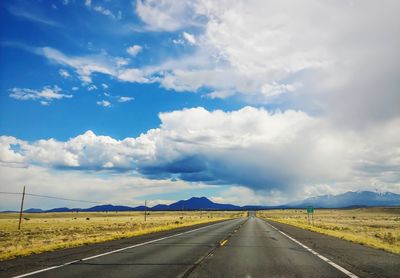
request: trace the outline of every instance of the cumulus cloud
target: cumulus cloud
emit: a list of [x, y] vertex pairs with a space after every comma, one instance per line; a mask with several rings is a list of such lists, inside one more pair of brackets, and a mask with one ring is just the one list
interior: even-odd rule
[[[3, 138], [1, 151], [2, 163], [17, 165], [35, 164], [54, 169], [133, 172], [138, 175], [159, 179], [172, 178], [186, 181], [229, 185], [230, 189], [215, 198], [232, 199], [240, 193], [257, 202], [263, 201], [256, 196], [268, 194], [278, 201], [284, 193], [300, 191], [312, 194], [352, 189], [372, 189], [377, 186], [399, 192], [400, 98], [398, 76], [400, 65], [398, 51], [400, 47], [398, 1], [332, 1], [322, 2], [311, 0], [299, 2], [287, 1], [203, 1], [141, 0], [133, 7], [147, 30], [158, 32], [173, 32], [181, 38], [172, 41], [177, 44], [194, 44], [186, 55], [167, 57], [156, 64], [131, 69], [128, 59], [109, 55], [103, 52], [96, 55], [71, 56], [47, 46], [33, 51], [76, 74], [88, 86], [95, 74], [105, 74], [124, 82], [147, 83], [158, 82], [162, 87], [179, 92], [199, 92], [210, 98], [225, 98], [234, 97], [246, 102], [284, 109], [275, 112], [249, 107], [230, 112], [208, 111], [202, 108], [187, 109], [160, 114], [161, 125], [137, 137], [119, 140], [106, 136], [99, 136], [90, 131], [64, 142], [52, 139], [27, 142], [11, 137]], [[59, 91], [43, 94], [39, 91], [15, 88], [14, 98], [38, 100], [47, 105], [52, 99], [69, 97]], [[123, 96], [108, 96], [97, 104], [105, 106], [129, 99]], [[138, 48], [131, 53], [137, 55]]]
[[[153, 69], [163, 87], [178, 91], [198, 91], [211, 90], [210, 96], [226, 98], [228, 91], [250, 103], [276, 103], [324, 114], [336, 119], [340, 124], [364, 126], [373, 121], [379, 121], [399, 116], [399, 110], [397, 105], [400, 101], [398, 78], [396, 73], [400, 71], [400, 64], [397, 51], [400, 47], [400, 37], [396, 32], [400, 26], [400, 21], [395, 11], [400, 8], [397, 1], [388, 0], [382, 2], [368, 1], [320, 2], [311, 0], [293, 3], [289, 1], [237, 1], [233, 2], [219, 1], [185, 1], [184, 5], [177, 7], [178, 1], [139, 1], [135, 10], [149, 28], [155, 30], [174, 31], [194, 26], [201, 26], [196, 35], [196, 52], [164, 63]], [[194, 42], [186, 31], [185, 40]], [[175, 40], [177, 44], [184, 40]]]
[[175, 1], [141, 0], [136, 1], [136, 12], [141, 20], [146, 23], [148, 30], [161, 31], [175, 31], [188, 26], [198, 26], [202, 20], [194, 15], [193, 10], [195, 9], [196, 3], [192, 1]]
[[70, 75], [68, 71], [64, 69], [60, 69], [59, 72], [60, 76], [64, 77], [65, 78], [69, 78], [70, 76]]
[[18, 153], [18, 147], [25, 144], [25, 142], [23, 141], [10, 136], [1, 136], [0, 139], [0, 165], [19, 165], [24, 166], [25, 160], [24, 156], [22, 154]]
[[104, 107], [111, 107], [111, 102], [106, 100], [103, 100], [95, 102], [97, 103], [97, 105]]
[[134, 57], [135, 56], [139, 54], [142, 50], [142, 47], [139, 45], [133, 45], [131, 46], [126, 49], [127, 53]]
[[133, 82], [140, 83], [149, 83], [150, 81], [145, 75], [143, 71], [139, 69], [134, 68], [130, 68], [132, 69], [121, 70], [118, 75], [118, 78], [123, 81]]
[[400, 21], [395, 11], [399, 10], [399, 2], [390, 0], [381, 2], [356, 0], [335, 3], [310, 0], [293, 4], [289, 1], [238, 1], [234, 3], [223, 1], [158, 1], [137, 1], [134, 9], [149, 31], [180, 31], [182, 39], [173, 40], [178, 44], [189, 42], [196, 46], [189, 55], [167, 57], [159, 63], [130, 69], [128, 59], [111, 57], [105, 53], [89, 56], [69, 56], [55, 49], [46, 47], [37, 52], [60, 65], [72, 67], [83, 82], [91, 83], [93, 74], [99, 73], [109, 75], [122, 81], [140, 83], [158, 82], [162, 87], [176, 91], [202, 92], [212, 98], [228, 98], [234, 96], [251, 104], [274, 104], [331, 117], [340, 124], [360, 126], [397, 117], [400, 111], [397, 106], [400, 101], [398, 78], [396, 73], [400, 71], [400, 64], [397, 53], [400, 46], [400, 37], [396, 32], [400, 27]]
[[117, 101], [122, 103], [127, 102], [129, 102], [135, 99], [133, 97], [123, 96], [118, 96], [117, 99]]
[[62, 89], [57, 86], [44, 86], [41, 90], [37, 90], [26, 88], [13, 88], [9, 90], [10, 92], [9, 97], [19, 100], [30, 100], [39, 101], [43, 105], [48, 105], [54, 100], [59, 100], [65, 98], [72, 98], [72, 95], [65, 94], [61, 93]]
[[191, 44], [195, 44], [196, 43], [196, 39], [194, 35], [191, 34], [186, 32], [183, 32], [182, 35], [186, 41], [187, 41]]
[[227, 90], [223, 91], [214, 91], [210, 93], [209, 93], [205, 96], [208, 97], [212, 99], [221, 98], [219, 99], [224, 99], [232, 96], [235, 95], [235, 92]]
[[186, 109], [160, 114], [161, 124], [159, 128], [150, 130], [138, 137], [118, 140], [108, 136], [99, 136], [90, 131], [64, 142], [57, 141], [53, 139], [36, 141], [31, 143], [8, 137], [1, 141], [1, 153], [5, 158], [0, 161], [16, 163], [34, 164], [57, 169], [106, 170], [122, 172], [133, 172], [141, 176], [156, 179], [176, 178], [183, 181], [217, 185], [233, 185], [240, 188], [248, 188], [256, 195], [260, 192], [269, 193], [277, 201], [291, 194], [295, 196], [303, 191], [312, 192], [328, 188], [334, 193], [337, 188], [348, 190], [361, 186], [365, 189], [374, 189], [378, 183], [381, 189], [399, 190], [400, 181], [400, 151], [398, 144], [400, 137], [400, 118], [378, 128], [368, 129], [361, 133], [338, 130], [325, 119], [316, 118], [299, 111], [290, 110], [272, 113], [260, 108], [246, 107], [240, 110], [229, 112], [217, 111], [208, 111], [202, 108]]

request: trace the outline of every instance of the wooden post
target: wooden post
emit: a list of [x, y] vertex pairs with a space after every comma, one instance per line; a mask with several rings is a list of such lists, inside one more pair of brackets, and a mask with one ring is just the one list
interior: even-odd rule
[[145, 200], [145, 209], [144, 216], [144, 220], [146, 223], [147, 215], [147, 200]]
[[23, 208], [25, 193], [25, 186], [23, 187], [23, 191], [21, 203], [19, 218], [19, 221], [18, 230], [20, 230], [22, 218]]

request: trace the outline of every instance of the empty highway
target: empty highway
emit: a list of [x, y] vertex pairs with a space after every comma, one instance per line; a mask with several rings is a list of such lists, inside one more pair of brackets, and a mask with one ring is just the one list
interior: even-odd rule
[[107, 244], [76, 248], [54, 252], [55, 255], [41, 254], [0, 263], [0, 273], [1, 277], [56, 277], [221, 277], [400, 277], [400, 256], [373, 249], [278, 223], [269, 223], [256, 217], [252, 216], [247, 218], [236, 219], [194, 228], [183, 229], [173, 232], [156, 234], [151, 237], [140, 237], [121, 241], [119, 247]]

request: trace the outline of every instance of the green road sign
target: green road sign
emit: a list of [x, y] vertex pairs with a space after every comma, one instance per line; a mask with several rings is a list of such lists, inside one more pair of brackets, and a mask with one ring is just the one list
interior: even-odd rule
[[310, 206], [308, 207], [307, 208], [307, 213], [313, 213], [314, 211], [314, 207]]

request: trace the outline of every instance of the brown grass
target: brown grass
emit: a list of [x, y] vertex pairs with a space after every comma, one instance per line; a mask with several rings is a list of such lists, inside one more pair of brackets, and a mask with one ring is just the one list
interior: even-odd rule
[[25, 213], [21, 230], [18, 230], [18, 214], [14, 213], [0, 213], [0, 260], [4, 260], [27, 255], [93, 243], [135, 236], [182, 227], [244, 216], [244, 212], [200, 212], [150, 212], [145, 223], [143, 212], [73, 213]]
[[316, 209], [314, 212], [314, 226], [308, 223], [306, 210], [295, 209], [277, 210], [259, 211], [257, 215], [263, 218], [299, 227], [305, 229], [325, 234], [372, 247], [385, 250], [393, 253], [400, 254], [400, 207], [392, 207], [390, 208], [371, 208], [349, 209]]

